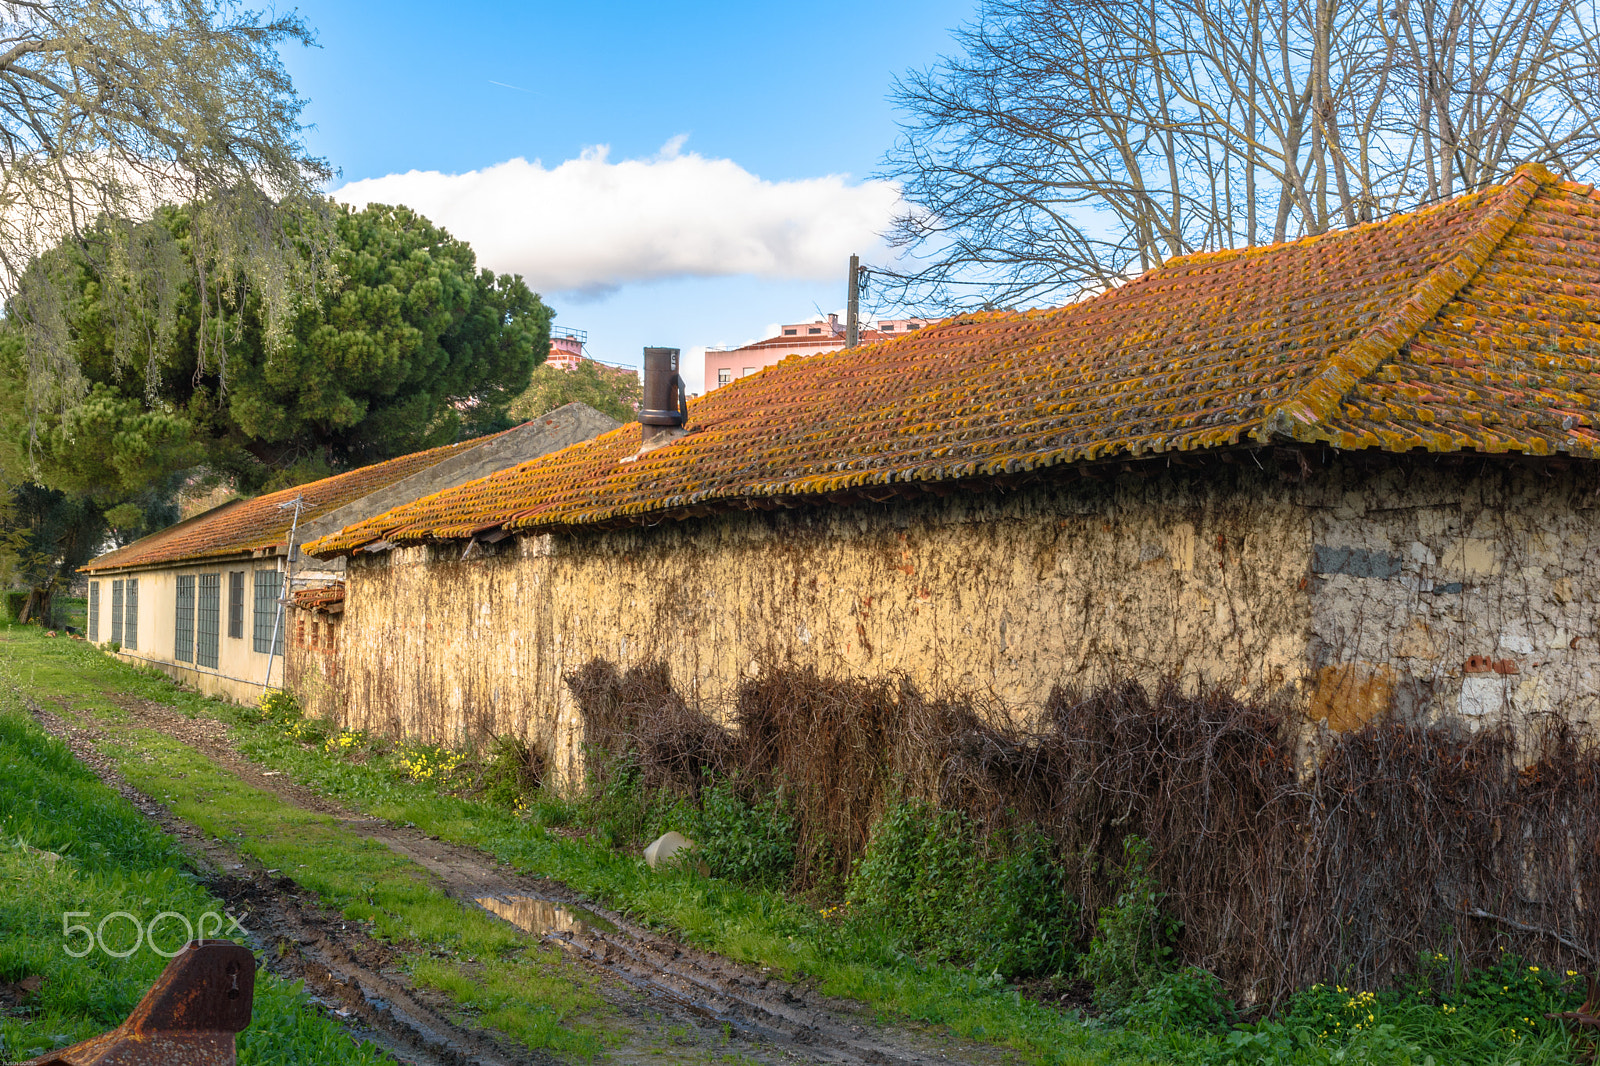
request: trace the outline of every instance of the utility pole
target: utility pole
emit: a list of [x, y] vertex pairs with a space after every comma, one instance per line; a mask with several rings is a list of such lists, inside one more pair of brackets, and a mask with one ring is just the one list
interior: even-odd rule
[[860, 338], [859, 321], [859, 283], [860, 265], [859, 256], [853, 254], [850, 258], [849, 268], [846, 337], [846, 348], [855, 348], [859, 343]]
[[292, 598], [292, 576], [296, 534], [303, 503], [303, 495], [297, 495], [294, 499], [277, 505], [280, 511], [293, 507], [293, 516], [285, 561], [284, 583], [280, 593], [274, 620], [272, 639], [269, 645], [269, 657], [262, 686], [264, 695], [269, 684], [280, 635], [286, 623], [285, 608]]

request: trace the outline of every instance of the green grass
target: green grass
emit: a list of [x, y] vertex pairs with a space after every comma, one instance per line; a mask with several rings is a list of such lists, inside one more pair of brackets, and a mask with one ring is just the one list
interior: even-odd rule
[[499, 920], [455, 901], [430, 885], [425, 870], [381, 845], [342, 828], [334, 818], [287, 804], [271, 793], [250, 786], [184, 744], [155, 731], [129, 726], [127, 714], [111, 696], [120, 693], [167, 704], [192, 717], [220, 712], [225, 704], [175, 687], [164, 675], [128, 666], [81, 643], [45, 637], [41, 631], [12, 626], [0, 648], [23, 689], [49, 704], [64, 701], [78, 717], [93, 717], [114, 735], [102, 748], [132, 786], [162, 801], [173, 813], [273, 869], [283, 870], [348, 920], [363, 923], [372, 935], [396, 945], [419, 984], [448, 993], [464, 1010], [481, 1011], [487, 992], [475, 986], [516, 990], [516, 996], [500, 995], [482, 1020], [529, 1046], [590, 1057], [603, 1048], [603, 1030], [583, 1023], [583, 1015], [606, 1010], [603, 1001], [576, 982], [556, 949], [533, 945]]
[[[176, 845], [73, 759], [65, 747], [32, 724], [16, 691], [0, 686], [0, 851], [0, 985], [42, 978], [25, 1011], [0, 1015], [0, 1061], [29, 1058], [95, 1035], [120, 1023], [166, 965], [166, 959], [144, 947], [121, 959], [97, 950], [75, 959], [66, 949], [80, 950], [82, 935], [64, 936], [63, 914], [89, 912], [70, 921], [98, 926], [106, 915], [124, 911], [147, 922], [163, 911], [176, 911], [196, 923], [207, 911], [221, 915], [224, 909], [186, 871]], [[363, 1064], [389, 1061], [369, 1047], [356, 1045], [340, 1027], [314, 1010], [299, 987], [258, 973], [252, 1024], [239, 1038], [239, 1063], [266, 1066], [328, 1062]], [[119, 917], [104, 928], [104, 940], [119, 953], [132, 945], [132, 925]], [[161, 925], [161, 948], [172, 952], [181, 941], [182, 922]]]
[[496, 1001], [490, 1024], [530, 1046], [589, 1056], [601, 1050], [600, 1032], [580, 1022], [580, 1016], [603, 1008], [603, 1002], [574, 980], [556, 949], [531, 945], [512, 928], [480, 910], [462, 905], [431, 885], [424, 869], [389, 849], [340, 826], [335, 818], [304, 810], [245, 783], [184, 744], [149, 729], [123, 727], [106, 751], [114, 752], [123, 775], [138, 789], [163, 801], [174, 814], [274, 869], [282, 870], [348, 920], [363, 923], [372, 935], [397, 946], [416, 983], [450, 994], [464, 1008], [479, 1009], [482, 995], [471, 990], [482, 981], [518, 989], [517, 996]]
[[[1573, 1061], [1569, 1040], [1538, 1013], [1576, 1004], [1575, 982], [1542, 975], [1513, 960], [1467, 984], [1359, 993], [1308, 989], [1278, 1018], [1222, 1033], [1154, 1023], [1135, 1029], [1076, 1019], [1025, 999], [1002, 981], [969, 970], [925, 963], [898, 950], [892, 937], [861, 923], [825, 918], [813, 905], [779, 891], [700, 877], [688, 871], [652, 873], [635, 854], [549, 831], [585, 816], [582, 807], [549, 796], [535, 798], [526, 814], [446, 793], [447, 774], [409, 781], [402, 766], [439, 765], [413, 751], [386, 754], [355, 737], [335, 754], [252, 712], [178, 691], [165, 679], [130, 669], [74, 642], [33, 639], [0, 646], [41, 692], [96, 709], [107, 705], [105, 689], [128, 691], [229, 722], [240, 753], [306, 784], [344, 806], [488, 852], [525, 873], [552, 877], [640, 921], [731, 957], [816, 981], [824, 993], [864, 1000], [887, 1019], [943, 1026], [961, 1036], [1011, 1048], [1025, 1061], [1048, 1063], [1267, 1063], [1300, 1066], [1334, 1064], [1542, 1066]], [[516, 1011], [518, 981], [479, 933], [436, 920], [438, 902], [420, 895], [383, 857], [330, 835], [329, 826], [242, 785], [167, 739], [136, 730], [130, 736], [156, 762], [127, 761], [124, 769], [150, 791], [171, 796], [176, 810], [273, 865], [308, 864], [295, 875], [383, 935], [426, 929], [453, 953], [475, 952], [485, 960], [474, 968], [419, 960], [413, 974], [504, 1031], [537, 1042], [546, 1018]], [[386, 879], [382, 892], [366, 892], [376, 877]]]

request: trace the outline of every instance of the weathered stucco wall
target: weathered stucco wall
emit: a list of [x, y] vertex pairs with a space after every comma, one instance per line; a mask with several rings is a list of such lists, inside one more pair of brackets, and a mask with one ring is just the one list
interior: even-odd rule
[[1392, 464], [1371, 472], [1346, 466], [1307, 481], [1302, 492], [1311, 531], [1311, 644], [1307, 656], [1318, 690], [1309, 714], [1347, 729], [1388, 708], [1433, 719], [1457, 715], [1468, 724], [1511, 720], [1521, 731], [1534, 716], [1554, 711], [1570, 722], [1596, 722], [1600, 651], [1595, 599], [1600, 592], [1600, 549], [1595, 470], [1585, 464], [1550, 470], [1514, 463]]
[[[179, 565], [167, 568], [96, 573], [90, 580], [99, 585], [100, 619], [97, 643], [104, 645], [111, 641], [112, 582], [119, 579], [139, 580], [138, 610], [138, 648], [121, 648], [117, 654], [124, 661], [161, 670], [178, 681], [208, 695], [220, 696], [239, 703], [252, 704], [259, 698], [270, 669], [274, 688], [285, 676], [283, 659], [253, 650], [253, 587], [255, 570], [277, 570], [276, 559], [256, 561], [237, 559], [204, 564]], [[176, 612], [178, 575], [216, 574], [220, 585], [218, 663], [215, 668], [176, 660]], [[228, 623], [229, 573], [243, 572], [245, 585], [244, 624], [242, 637], [230, 637]]]
[[285, 611], [289, 621], [284, 652], [285, 674], [304, 712], [317, 717], [338, 717], [343, 704], [342, 649], [343, 615], [291, 606]]
[[596, 656], [625, 666], [664, 660], [679, 691], [710, 711], [726, 710], [740, 682], [766, 660], [815, 667], [825, 675], [871, 677], [899, 672], [928, 693], [962, 692], [999, 700], [1025, 718], [1059, 682], [1091, 684], [1117, 672], [1149, 679], [1177, 672], [1261, 692], [1293, 686], [1303, 677], [1311, 624], [1306, 575], [1311, 533], [1295, 487], [1260, 470], [1220, 467], [1201, 474], [1136, 477], [864, 507], [739, 514], [631, 530], [507, 541], [498, 553], [460, 562], [460, 546], [405, 549], [357, 559], [350, 566], [342, 651], [342, 716], [353, 727], [411, 731], [448, 744], [514, 731], [541, 745], [564, 777], [578, 771], [581, 728], [563, 677]]

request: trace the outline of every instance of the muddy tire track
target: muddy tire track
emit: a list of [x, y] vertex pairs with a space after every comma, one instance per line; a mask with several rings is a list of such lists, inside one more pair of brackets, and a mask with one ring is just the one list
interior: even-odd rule
[[[630, 990], [633, 997], [605, 996], [645, 1029], [667, 1024], [734, 1035], [741, 1053], [764, 1061], [853, 1064], [998, 1063], [1007, 1059], [1001, 1049], [955, 1041], [946, 1034], [882, 1026], [862, 1004], [822, 996], [814, 988], [774, 978], [771, 973], [677, 941], [587, 899], [556, 880], [519, 874], [481, 851], [444, 842], [417, 829], [353, 814], [276, 772], [264, 770], [235, 752], [223, 722], [186, 718], [164, 705], [121, 695], [116, 701], [141, 724], [188, 744], [248, 783], [298, 807], [333, 816], [349, 831], [379, 843], [430, 872], [440, 890], [470, 907], [521, 897], [582, 909], [602, 919], [545, 929], [514, 922], [528, 937], [558, 945], [575, 962]], [[106, 736], [97, 729], [73, 729], [55, 715], [34, 707], [41, 726], [66, 740], [81, 761], [204, 859], [204, 872], [218, 897], [251, 910], [251, 926], [275, 973], [303, 981], [357, 1035], [371, 1040], [403, 1060], [442, 1066], [518, 1066], [556, 1061], [450, 1022], [448, 1001], [410, 987], [401, 973], [384, 970], [392, 951], [316, 903], [289, 877], [275, 877], [126, 784], [94, 746]]]
[[430, 1005], [396, 972], [384, 972], [395, 953], [331, 910], [319, 907], [290, 877], [274, 877], [258, 861], [243, 855], [168, 811], [166, 807], [127, 783], [95, 746], [107, 736], [98, 729], [73, 727], [29, 701], [34, 715], [43, 728], [65, 741], [77, 759], [164, 830], [179, 839], [206, 887], [232, 912], [247, 914], [247, 936], [269, 970], [286, 980], [302, 980], [319, 1003], [357, 1039], [374, 1044], [401, 1061], [429, 1066], [545, 1066], [559, 1059], [502, 1043], [484, 1033], [457, 1025], [445, 1016], [446, 1002]]

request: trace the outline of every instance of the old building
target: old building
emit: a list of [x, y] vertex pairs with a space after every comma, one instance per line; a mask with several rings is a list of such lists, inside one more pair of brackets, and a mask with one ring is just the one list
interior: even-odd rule
[[1595, 715], [1600, 534], [1595, 518], [1600, 405], [1600, 195], [1530, 168], [1503, 185], [1405, 216], [1287, 244], [1179, 258], [1113, 291], [1054, 311], [964, 315], [890, 341], [790, 362], [695, 401], [686, 436], [640, 456], [637, 424], [353, 525], [306, 546], [312, 555], [348, 559], [342, 662], [331, 703], [351, 726], [405, 730], [448, 742], [513, 730], [532, 738], [569, 778], [581, 765], [581, 731], [565, 678], [588, 662], [666, 663], [678, 691], [711, 711], [726, 707], [740, 681], [774, 664], [812, 666], [827, 676], [901, 676], [924, 692], [977, 694], [1027, 719], [1056, 685], [1177, 675], [1293, 699], [1311, 728], [1348, 729], [1383, 711], [1478, 722], [1555, 712], [1577, 721]]
[[[843, 349], [846, 345], [846, 328], [835, 313], [808, 322], [782, 324], [775, 335], [736, 348], [708, 347], [704, 355], [704, 390], [708, 392], [795, 356], [811, 356]], [[879, 319], [861, 329], [860, 344], [869, 344], [926, 328], [932, 320], [918, 318]]]
[[88, 640], [114, 646], [122, 659], [154, 666], [208, 693], [253, 700], [267, 683], [281, 678], [287, 624], [280, 607], [287, 575], [296, 586], [331, 584], [342, 576], [343, 560], [327, 562], [300, 557], [298, 544], [400, 505], [614, 428], [618, 423], [581, 404], [573, 404], [505, 433], [413, 454], [257, 498], [229, 501], [88, 563]]

